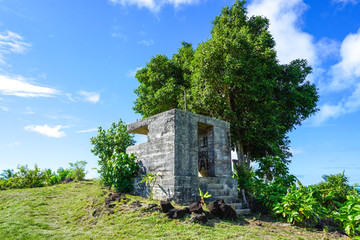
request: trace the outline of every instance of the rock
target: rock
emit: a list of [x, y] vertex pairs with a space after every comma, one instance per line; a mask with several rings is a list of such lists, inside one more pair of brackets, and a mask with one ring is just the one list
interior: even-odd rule
[[180, 209], [174, 209], [176, 208], [172, 209], [168, 212], [166, 214], [169, 218], [176, 219], [182, 218], [183, 217], [187, 214], [189, 213], [189, 209], [188, 208]]
[[94, 211], [92, 214], [93, 217], [99, 217], [101, 213], [101, 210], [97, 209], [95, 210]]
[[208, 206], [209, 211], [216, 217], [221, 218], [219, 219], [236, 220], [237, 218], [237, 216], [235, 210], [230, 206], [224, 203], [225, 202], [221, 199], [220, 199], [210, 203]]
[[207, 223], [208, 219], [206, 215], [202, 214], [193, 214], [190, 219], [190, 222], [197, 222], [203, 224]]
[[210, 203], [209, 203], [207, 207], [212, 214], [216, 217], [221, 218], [223, 217], [223, 214], [219, 204], [223, 204], [222, 199], [214, 201]]
[[140, 202], [138, 201], [140, 200], [137, 200], [129, 204], [133, 207], [141, 207], [142, 206]]
[[215, 217], [212, 213], [208, 211], [204, 211], [203, 214], [205, 214], [208, 220], [214, 219]]
[[145, 210], [150, 210], [156, 207], [158, 207], [158, 205], [156, 204], [148, 204], [145, 208]]
[[223, 218], [229, 220], [235, 220], [237, 219], [237, 215], [236, 212], [231, 206], [224, 204], [225, 205], [220, 205], [220, 207], [223, 213]]
[[65, 179], [60, 183], [69, 183], [73, 181], [74, 180], [70, 177], [69, 177]]
[[113, 193], [109, 193], [108, 197], [105, 200], [105, 205], [112, 208], [113, 207], [116, 205], [111, 203], [114, 202], [118, 202], [122, 199], [126, 199], [125, 195], [117, 192]]
[[160, 208], [161, 212], [166, 213], [167, 213], [171, 210], [174, 209], [174, 208], [169, 201], [161, 201], [160, 204]]
[[189, 205], [188, 207], [190, 212], [195, 213], [202, 213], [203, 211], [201, 203], [198, 201], [199, 202], [195, 202]]

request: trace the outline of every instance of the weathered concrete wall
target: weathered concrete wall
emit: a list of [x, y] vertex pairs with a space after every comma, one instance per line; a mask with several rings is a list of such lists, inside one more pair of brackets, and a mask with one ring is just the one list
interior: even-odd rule
[[[134, 192], [144, 196], [149, 196], [149, 188], [140, 182], [143, 174], [150, 173], [154, 174], [158, 173], [162, 174], [157, 179], [154, 189], [154, 198], [165, 200], [173, 200], [179, 203], [188, 203], [199, 199], [199, 187], [213, 195], [213, 198], [221, 197], [230, 202], [235, 201], [237, 194], [236, 180], [232, 178], [230, 140], [230, 126], [227, 122], [200, 115], [176, 109], [171, 110], [128, 125], [128, 131], [141, 134], [147, 134], [148, 138], [148, 142], [142, 144], [129, 147], [126, 152], [135, 154], [142, 168], [139, 177], [134, 179]], [[201, 134], [208, 134], [208, 145], [207, 147], [209, 163], [209, 177], [198, 177], [199, 143]]]

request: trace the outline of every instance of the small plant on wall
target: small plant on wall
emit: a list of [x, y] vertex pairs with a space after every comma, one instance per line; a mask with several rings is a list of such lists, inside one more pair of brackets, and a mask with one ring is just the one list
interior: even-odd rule
[[145, 182], [145, 185], [148, 185], [150, 188], [150, 199], [153, 199], [153, 193], [154, 195], [153, 189], [155, 185], [157, 178], [162, 174], [160, 173], [154, 174], [148, 173], [148, 174], [141, 176], [144, 178], [140, 181], [143, 183]]

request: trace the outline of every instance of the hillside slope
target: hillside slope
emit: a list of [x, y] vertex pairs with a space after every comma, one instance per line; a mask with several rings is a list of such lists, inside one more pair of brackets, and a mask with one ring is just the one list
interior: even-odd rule
[[344, 236], [336, 233], [326, 233], [307, 230], [282, 223], [278, 223], [264, 220], [257, 220], [252, 217], [239, 220], [235, 222], [230, 221], [212, 220], [205, 225], [190, 222], [188, 216], [180, 220], [170, 220], [164, 214], [154, 210], [147, 211], [144, 207], [149, 203], [157, 203], [139, 197], [127, 195], [123, 200], [110, 207], [105, 205], [105, 199], [110, 192], [92, 181], [64, 184], [49, 187], [29, 189], [0, 191], [0, 239], [341, 239], [348, 239]]

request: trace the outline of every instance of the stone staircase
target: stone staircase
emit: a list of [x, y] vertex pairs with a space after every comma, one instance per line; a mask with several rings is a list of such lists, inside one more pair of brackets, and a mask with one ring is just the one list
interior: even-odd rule
[[207, 199], [207, 203], [215, 200], [222, 199], [235, 210], [237, 214], [242, 215], [246, 215], [250, 214], [250, 209], [248, 208], [244, 208], [242, 203], [238, 203], [237, 192], [235, 193], [229, 189], [224, 188], [224, 184], [214, 179], [214, 182], [208, 183], [203, 191], [205, 192], [203, 193], [207, 192], [212, 195], [211, 197]]
[[229, 205], [235, 210], [238, 215], [249, 215], [251, 212], [249, 208], [243, 208], [243, 204], [241, 203], [230, 203]]

